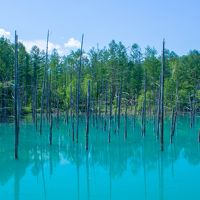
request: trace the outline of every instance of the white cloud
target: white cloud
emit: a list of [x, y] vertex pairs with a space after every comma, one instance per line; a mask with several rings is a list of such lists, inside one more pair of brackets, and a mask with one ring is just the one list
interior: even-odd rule
[[66, 48], [77, 49], [81, 47], [81, 45], [80, 41], [77, 40], [72, 37], [72, 38], [69, 39], [64, 45]]
[[6, 29], [0, 28], [0, 37], [4, 37], [9, 39], [11, 35], [11, 33], [10, 32], [5, 30]]
[[[68, 39], [66, 43], [62, 44], [52, 43], [54, 42], [49, 42], [48, 47], [49, 52], [51, 55], [52, 50], [55, 49], [56, 49], [61, 56], [69, 54], [71, 51], [72, 50], [80, 49], [81, 45], [80, 41], [75, 39], [75, 38], [72, 37]], [[25, 40], [21, 39], [20, 42], [23, 43], [27, 51], [30, 52], [32, 48], [32, 47], [36, 45], [40, 50], [42, 50], [46, 51], [46, 40], [41, 39], [35, 40]], [[13, 40], [11, 33], [3, 28], [0, 27], [0, 37], [2, 37], [2, 36], [8, 39], [12, 39]]]
[[[70, 38], [67, 42], [62, 45], [56, 44], [51, 42], [50, 41], [48, 45], [49, 53], [51, 53], [53, 49], [56, 49], [58, 51], [59, 55], [63, 56], [64, 55], [69, 54], [72, 49], [76, 49], [80, 48], [80, 44], [81, 45], [79, 41], [74, 39], [75, 38]], [[22, 42], [26, 48], [26, 49], [29, 53], [34, 45], [35, 45], [41, 50], [46, 50], [46, 40], [23, 40], [19, 41]]]
[[[40, 50], [44, 50], [45, 52], [46, 48], [46, 41], [44, 40], [32, 40], [34, 41], [28, 40], [22, 40], [19, 42], [22, 42], [26, 48], [27, 51], [30, 52], [32, 48], [32, 47], [36, 45]], [[59, 44], [55, 44], [51, 42], [49, 42], [48, 45], [48, 49], [50, 53], [51, 53], [53, 49], [57, 49], [57, 50], [59, 54], [63, 54], [64, 53], [62, 48]]]

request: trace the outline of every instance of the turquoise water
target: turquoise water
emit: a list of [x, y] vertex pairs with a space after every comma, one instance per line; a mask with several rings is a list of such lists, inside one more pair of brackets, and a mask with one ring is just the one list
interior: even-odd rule
[[49, 124], [44, 124], [43, 134], [40, 136], [31, 122], [25, 121], [21, 124], [20, 136], [19, 157], [18, 161], [14, 161], [14, 128], [13, 124], [0, 124], [0, 199], [5, 200], [53, 200], [57, 199], [84, 200], [120, 200], [124, 199], [155, 200], [170, 200], [177, 199], [186, 200], [191, 199], [196, 200], [200, 200], [200, 193], [199, 189], [200, 181], [200, 146], [198, 142], [197, 143], [199, 118], [197, 118], [196, 127], [192, 129], [189, 128], [189, 117], [179, 116], [173, 145], [169, 145], [170, 124], [170, 120], [166, 120], [165, 127], [165, 148], [164, 153], [160, 153], [160, 148], [159, 141], [156, 141], [152, 120], [148, 121], [146, 138], [141, 137], [141, 127], [140, 118], [136, 122], [136, 127], [133, 128], [131, 118], [128, 119], [128, 135], [125, 141], [123, 120], [119, 134], [114, 131], [115, 127], [114, 122], [111, 137], [111, 143], [108, 145], [108, 132], [102, 130], [102, 123], [99, 121], [98, 128], [90, 127], [89, 144], [89, 150], [86, 154], [85, 147], [85, 125], [84, 120], [81, 120], [79, 136], [79, 144], [73, 143], [71, 133], [70, 126], [61, 119], [59, 129], [54, 122], [53, 133], [53, 145], [49, 146], [48, 142]]

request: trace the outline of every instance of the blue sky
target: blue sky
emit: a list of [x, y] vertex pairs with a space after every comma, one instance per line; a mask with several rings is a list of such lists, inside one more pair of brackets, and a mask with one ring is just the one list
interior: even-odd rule
[[185, 54], [192, 49], [199, 49], [200, 45], [200, 0], [110, 0], [28, 0], [0, 0], [1, 9], [0, 16], [0, 29], [10, 32], [12, 36], [16, 28], [20, 38], [28, 47], [37, 42], [42, 48], [46, 37], [47, 29], [51, 30], [50, 40], [52, 44], [52, 48], [55, 47], [62, 51], [67, 48], [75, 48], [79, 45], [78, 40], [80, 41], [82, 32], [85, 34], [84, 47], [87, 51], [92, 46], [96, 46], [98, 42], [100, 48], [108, 44], [113, 38], [117, 41], [122, 41], [126, 46], [130, 46], [136, 42], [144, 49], [148, 45], [153, 46], [160, 52], [163, 37], [166, 39], [166, 47], [176, 52], [180, 55]]

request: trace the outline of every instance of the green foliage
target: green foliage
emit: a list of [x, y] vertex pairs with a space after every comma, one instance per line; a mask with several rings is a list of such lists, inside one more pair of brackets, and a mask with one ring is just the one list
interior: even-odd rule
[[[158, 96], [161, 62], [161, 58], [155, 49], [148, 46], [143, 55], [138, 44], [133, 44], [130, 48], [126, 48], [122, 43], [112, 40], [108, 45], [102, 49], [97, 48], [93, 48], [87, 53], [83, 52], [82, 60], [81, 77], [80, 104], [85, 103], [87, 92], [87, 88], [88, 80], [91, 80], [91, 98], [97, 103], [97, 97], [104, 101], [105, 99], [105, 83], [107, 82], [109, 86], [108, 89], [112, 88], [111, 92], [114, 111], [117, 107], [117, 97], [120, 86], [122, 83], [122, 96], [123, 104], [130, 101], [135, 98], [138, 105], [138, 110], [141, 111], [143, 102], [144, 94], [143, 83], [144, 85], [144, 74], [146, 74], [147, 84], [147, 101], [153, 108], [155, 105], [155, 100]], [[200, 96], [199, 90], [200, 88], [200, 52], [196, 50], [190, 51], [188, 55], [180, 56], [166, 49], [165, 53], [166, 57], [165, 80], [165, 107], [170, 109], [175, 105], [178, 98], [179, 108], [183, 109], [188, 106], [190, 95], [195, 95], [199, 100]], [[70, 85], [72, 85], [72, 89], [74, 104], [76, 101], [76, 94], [77, 76], [80, 65], [80, 50], [72, 51], [69, 55], [61, 57], [55, 49], [48, 57], [48, 62], [47, 79], [51, 85], [52, 99], [52, 107], [56, 107], [57, 99], [61, 108], [69, 107], [70, 95]], [[20, 95], [21, 105], [25, 113], [30, 113], [35, 89], [37, 87], [37, 108], [39, 111], [42, 89], [42, 84], [44, 75], [45, 61], [45, 53], [36, 46], [33, 47], [30, 53], [27, 52], [23, 44], [19, 43], [19, 63], [20, 85]], [[12, 108], [13, 104], [14, 62], [14, 46], [10, 41], [4, 38], [0, 38], [0, 105], [3, 107], [8, 107]], [[0, 114], [2, 116], [2, 108]]]

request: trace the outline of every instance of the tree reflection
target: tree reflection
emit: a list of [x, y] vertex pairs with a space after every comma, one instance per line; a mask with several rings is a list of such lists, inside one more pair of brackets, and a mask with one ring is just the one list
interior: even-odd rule
[[[61, 124], [59, 130], [53, 129], [53, 143], [51, 147], [48, 143], [48, 134], [39, 135], [34, 129], [34, 125], [30, 124], [21, 128], [19, 152], [19, 161], [15, 161], [13, 157], [13, 139], [14, 137], [11, 126], [6, 130], [3, 131], [0, 136], [0, 181], [1, 185], [5, 185], [11, 178], [14, 178], [14, 195], [16, 200], [20, 200], [20, 182], [22, 178], [26, 173], [26, 169], [30, 167], [33, 177], [37, 177], [42, 176], [44, 197], [46, 194], [45, 174], [53, 175], [58, 165], [60, 165], [61, 158], [65, 158], [71, 164], [76, 166], [77, 181], [77, 199], [80, 199], [80, 170], [81, 166], [85, 167], [87, 193], [87, 200], [91, 199], [90, 168], [100, 166], [108, 172], [109, 176], [109, 199], [112, 199], [112, 179], [121, 177], [129, 168], [134, 176], [136, 174], [143, 169], [144, 183], [144, 191], [145, 199], [148, 199], [147, 187], [148, 188], [147, 176], [149, 172], [158, 170], [159, 182], [159, 198], [163, 200], [164, 194], [164, 181], [165, 168], [170, 168], [172, 176], [177, 176], [174, 167], [176, 161], [182, 157], [191, 165], [200, 165], [200, 154], [199, 145], [197, 141], [197, 128], [190, 132], [189, 127], [185, 125], [184, 118], [179, 118], [173, 145], [169, 143], [169, 131], [171, 130], [166, 127], [171, 126], [166, 123], [165, 136], [165, 153], [160, 153], [159, 141], [156, 140], [153, 130], [153, 122], [149, 121], [147, 128], [147, 133], [144, 139], [140, 137], [140, 125], [137, 121], [133, 133], [131, 119], [128, 120], [127, 134], [127, 140], [124, 142], [123, 129], [123, 120], [119, 134], [115, 134], [114, 130], [115, 128], [113, 123], [111, 138], [111, 144], [107, 140], [107, 134], [100, 129], [95, 129], [91, 126], [89, 137], [89, 149], [87, 154], [85, 151], [85, 140], [84, 131], [80, 133], [80, 137], [79, 144], [73, 143], [71, 135], [66, 133], [66, 123]], [[81, 120], [82, 125], [80, 130], [84, 130], [84, 121]], [[44, 132], [48, 133], [48, 124], [46, 124], [46, 132], [44, 127]], [[48, 168], [49, 173], [45, 173]]]

